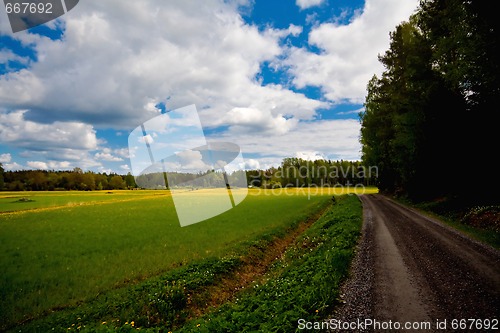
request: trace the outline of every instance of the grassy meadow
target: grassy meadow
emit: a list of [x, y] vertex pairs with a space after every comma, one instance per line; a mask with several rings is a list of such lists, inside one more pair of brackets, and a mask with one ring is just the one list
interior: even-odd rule
[[[170, 191], [30, 192], [0, 192], [0, 263], [2, 270], [0, 277], [0, 329], [14, 326], [24, 321], [42, 317], [53, 311], [77, 306], [108, 291], [136, 283], [161, 274], [173, 268], [204, 258], [227, 256], [247, 242], [254, 240], [274, 230], [284, 230], [298, 221], [303, 220], [322, 207], [332, 196], [355, 191], [344, 188], [269, 190], [251, 189], [246, 199], [235, 208], [203, 222], [180, 228]], [[198, 190], [189, 195], [210, 196], [225, 195], [225, 191], [215, 190]]]

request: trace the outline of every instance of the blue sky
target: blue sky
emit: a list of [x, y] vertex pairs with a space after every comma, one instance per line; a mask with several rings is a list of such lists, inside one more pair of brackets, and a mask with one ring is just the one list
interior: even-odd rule
[[208, 139], [234, 142], [240, 146], [248, 168], [276, 166], [283, 157], [294, 156], [311, 159], [321, 158], [357, 160], [360, 156], [358, 113], [362, 110], [368, 79], [384, 70], [376, 57], [389, 46], [389, 32], [413, 13], [419, 2], [415, 0], [293, 0], [288, 1], [244, 0], [171, 1], [147, 0], [138, 2], [83, 0], [72, 10], [56, 20], [22, 32], [12, 33], [5, 10], [0, 9], [0, 161], [7, 170], [32, 169], [71, 169], [75, 167], [98, 172], [115, 172], [123, 174], [131, 171], [128, 137], [132, 130], [163, 112], [194, 104]]

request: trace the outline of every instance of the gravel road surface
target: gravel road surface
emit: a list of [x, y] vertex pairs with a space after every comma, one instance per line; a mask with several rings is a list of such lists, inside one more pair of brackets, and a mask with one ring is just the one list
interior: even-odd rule
[[480, 244], [436, 220], [423, 215], [414, 210], [405, 207], [380, 194], [360, 195], [364, 211], [363, 234], [352, 269], [352, 274], [342, 291], [344, 303], [329, 321], [339, 326], [338, 319], [350, 325], [350, 329], [340, 328], [331, 330], [341, 332], [364, 332], [383, 331], [450, 332], [455, 331], [468, 332], [485, 330], [486, 325], [497, 328], [497, 333], [500, 329], [500, 252], [490, 247]]

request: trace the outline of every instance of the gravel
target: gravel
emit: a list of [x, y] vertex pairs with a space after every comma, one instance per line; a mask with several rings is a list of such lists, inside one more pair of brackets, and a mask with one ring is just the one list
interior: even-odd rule
[[[373, 227], [373, 220], [371, 215], [365, 212], [364, 221], [362, 229], [362, 235], [358, 244], [355, 257], [351, 265], [350, 276], [341, 288], [341, 302], [344, 304], [336, 308], [336, 310], [327, 321], [333, 320], [351, 322], [368, 318], [373, 318], [373, 302], [374, 280], [374, 261], [373, 250], [374, 246]], [[333, 329], [328, 332], [367, 332], [370, 330], [357, 330]]]
[[333, 329], [332, 324], [342, 322], [363, 322], [368, 319], [380, 322], [391, 322], [407, 323], [426, 322], [432, 325], [431, 331], [437, 331], [436, 323], [447, 321], [447, 331], [451, 331], [451, 321], [470, 320], [498, 320], [500, 312], [500, 251], [479, 243], [434, 219], [402, 206], [380, 194], [360, 196], [364, 209], [364, 221], [361, 238], [352, 264], [350, 276], [341, 289], [341, 298], [343, 305], [339, 306], [327, 321], [332, 332], [366, 332], [373, 331], [368, 327], [356, 326], [351, 330], [343, 328]]

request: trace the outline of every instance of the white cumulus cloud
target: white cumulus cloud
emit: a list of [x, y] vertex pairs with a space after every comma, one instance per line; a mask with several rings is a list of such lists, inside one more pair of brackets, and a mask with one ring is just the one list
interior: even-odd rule
[[[130, 157], [127, 148], [112, 149], [104, 147], [106, 142], [96, 137], [96, 129], [113, 129], [126, 133], [159, 114], [158, 103], [164, 103], [169, 111], [195, 103], [204, 129], [224, 128], [223, 133], [213, 135], [240, 145], [244, 153], [260, 155], [251, 165], [265, 167], [286, 156], [296, 156], [297, 152], [334, 158], [358, 159], [360, 148], [358, 140], [360, 124], [355, 120], [317, 120], [317, 111], [341, 102], [363, 103], [369, 78], [383, 69], [376, 57], [389, 47], [389, 33], [416, 8], [419, 0], [366, 0], [364, 8], [346, 25], [339, 25], [334, 19], [320, 23], [314, 14], [310, 14], [305, 25], [315, 21], [307, 42], [321, 51], [316, 53], [282, 42], [289, 36], [300, 36], [304, 27], [292, 24], [287, 28], [258, 27], [245, 22], [240, 15], [241, 6], [251, 4], [251, 0], [161, 1], [86, 0], [79, 3], [77, 7], [49, 25], [64, 28], [63, 39], [54, 40], [25, 31], [11, 35], [6, 14], [0, 10], [0, 33], [8, 35], [36, 53], [38, 59], [34, 61], [4, 49], [0, 50], [0, 63], [19, 62], [28, 68], [0, 76], [0, 144], [12, 155], [0, 157], [7, 169], [21, 167], [10, 147], [17, 150], [29, 168], [78, 167], [108, 170], [109, 163], [122, 162]], [[313, 99], [280, 84], [263, 84], [261, 70], [264, 62], [288, 76], [294, 88], [319, 87], [325, 98]], [[158, 122], [152, 132], [142, 139], [151, 143], [159, 141], [166, 128], [164, 123]], [[301, 10], [326, 4], [324, 0], [295, 0]], [[164, 121], [176, 121], [165, 116]]]
[[305, 9], [316, 6], [320, 5], [320, 4], [324, 3], [324, 0], [296, 0], [296, 3], [302, 10]]
[[8, 143], [13, 146], [31, 149], [42, 150], [45, 148], [66, 148], [87, 150], [91, 150], [97, 148], [97, 140], [93, 126], [79, 122], [66, 122], [56, 121], [48, 124], [31, 121], [25, 118], [26, 110], [19, 110], [8, 112], [0, 110], [0, 141], [4, 143]]
[[34, 169], [47, 170], [48, 168], [48, 166], [46, 162], [38, 161], [28, 161], [27, 164], [27, 166]]
[[94, 155], [97, 160], [101, 160], [110, 162], [114, 162], [123, 161], [123, 159], [119, 157], [115, 156], [110, 153], [103, 152], [101, 153], [97, 153]]
[[316, 27], [310, 32], [308, 42], [321, 50], [320, 54], [311, 52], [304, 48], [290, 48], [288, 57], [285, 62], [293, 75], [293, 84], [300, 89], [310, 85], [320, 87], [328, 100], [336, 102], [345, 102], [362, 103], [366, 94], [366, 86], [370, 78], [375, 74], [380, 74], [384, 68], [378, 61], [378, 55], [384, 53], [389, 48], [389, 32], [393, 31], [398, 24], [407, 20], [416, 9], [418, 4], [418, 0], [366, 0], [364, 9], [346, 25], [341, 25], [334, 23], [323, 23]]
[[[197, 1], [160, 1], [150, 0], [137, 3], [118, 0], [100, 1], [83, 1], [69, 13], [63, 16], [65, 31], [63, 40], [52, 40], [23, 32], [13, 36], [34, 48], [39, 60], [26, 69], [0, 77], [0, 106], [29, 110], [28, 118], [35, 121], [80, 121], [97, 126], [130, 129], [158, 114], [157, 102], [166, 102], [169, 109], [195, 104], [205, 109], [205, 125], [216, 125], [220, 116], [235, 107], [246, 107], [253, 103], [267, 103], [271, 99], [279, 107], [299, 116], [312, 106], [312, 112], [321, 104], [286, 89], [262, 85], [254, 79], [263, 61], [272, 61], [284, 52], [279, 41], [288, 35], [297, 35], [302, 29], [294, 25], [282, 30], [269, 28], [261, 31], [256, 26], [245, 24], [235, 3], [217, 0]], [[291, 95], [295, 102], [292, 109], [285, 99]]]
[[0, 163], [9, 163], [11, 161], [12, 157], [10, 153], [3, 153], [5, 154], [0, 154]]

